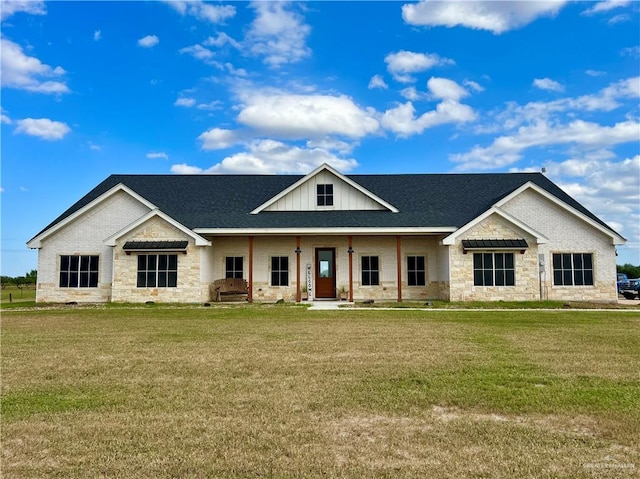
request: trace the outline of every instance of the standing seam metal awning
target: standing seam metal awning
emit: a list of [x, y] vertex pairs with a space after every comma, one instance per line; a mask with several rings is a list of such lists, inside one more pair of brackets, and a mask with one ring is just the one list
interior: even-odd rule
[[180, 240], [178, 241], [129, 241], [124, 244], [123, 249], [129, 255], [132, 251], [143, 252], [151, 251], [156, 252], [160, 251], [167, 252], [181, 252], [185, 253], [189, 242], [185, 240]]
[[524, 254], [524, 250], [528, 248], [528, 243], [523, 239], [474, 239], [472, 240], [462, 240], [462, 244], [464, 252], [471, 250], [519, 250]]

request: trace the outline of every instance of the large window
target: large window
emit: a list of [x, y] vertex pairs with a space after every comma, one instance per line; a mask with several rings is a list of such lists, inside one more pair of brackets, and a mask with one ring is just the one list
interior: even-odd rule
[[425, 256], [407, 256], [407, 271], [408, 277], [407, 281], [409, 286], [426, 286], [425, 260]]
[[60, 257], [60, 277], [59, 286], [65, 288], [92, 288], [98, 286], [98, 269], [99, 257], [96, 255], [64, 255]]
[[363, 286], [368, 286], [379, 285], [379, 261], [378, 256], [361, 256], [361, 270], [362, 280], [361, 282]]
[[140, 254], [138, 258], [137, 287], [145, 288], [158, 287], [177, 287], [177, 254]]
[[474, 286], [515, 286], [514, 253], [473, 253]]
[[591, 253], [559, 253], [553, 255], [553, 279], [554, 285], [567, 286], [575, 286], [594, 285], [593, 274], [593, 261]]
[[230, 256], [225, 258], [225, 278], [243, 278], [243, 256]]
[[286, 256], [281, 256], [279, 257], [271, 257], [271, 286], [289, 286], [289, 258]]
[[333, 184], [317, 184], [317, 206], [333, 206], [334, 202], [333, 201]]

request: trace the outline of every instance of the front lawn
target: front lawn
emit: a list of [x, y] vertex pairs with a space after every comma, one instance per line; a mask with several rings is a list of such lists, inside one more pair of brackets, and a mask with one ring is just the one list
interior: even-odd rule
[[82, 307], [2, 312], [2, 470], [4, 477], [21, 478], [46, 477], [198, 478], [205, 477], [432, 477], [551, 478], [636, 477], [640, 468], [640, 314], [633, 311], [442, 311], [384, 310], [308, 311], [301, 307], [248, 305], [237, 307]]

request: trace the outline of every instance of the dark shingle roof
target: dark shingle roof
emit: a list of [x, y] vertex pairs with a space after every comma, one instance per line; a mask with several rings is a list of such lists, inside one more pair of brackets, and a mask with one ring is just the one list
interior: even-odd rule
[[113, 187], [121, 183], [155, 205], [162, 211], [189, 228], [206, 228], [385, 227], [461, 227], [488, 209], [499, 200], [529, 181], [534, 183], [577, 210], [612, 231], [609, 227], [540, 173], [498, 173], [494, 174], [412, 174], [390, 175], [345, 175], [352, 180], [397, 208], [400, 212], [374, 211], [263, 212], [253, 215], [249, 213], [303, 177], [296, 175], [112, 175], [98, 185], [45, 228], [43, 232], [83, 207]]

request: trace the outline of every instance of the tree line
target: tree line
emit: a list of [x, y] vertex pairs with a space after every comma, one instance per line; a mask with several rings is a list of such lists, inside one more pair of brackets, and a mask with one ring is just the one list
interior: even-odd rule
[[23, 276], [12, 277], [10, 276], [0, 276], [1, 287], [4, 288], [8, 286], [15, 286], [19, 289], [30, 286], [35, 285], [37, 281], [37, 270], [32, 270]]
[[634, 266], [628, 263], [622, 265], [617, 265], [617, 273], [626, 273], [627, 277], [631, 279], [640, 278], [640, 266]]

